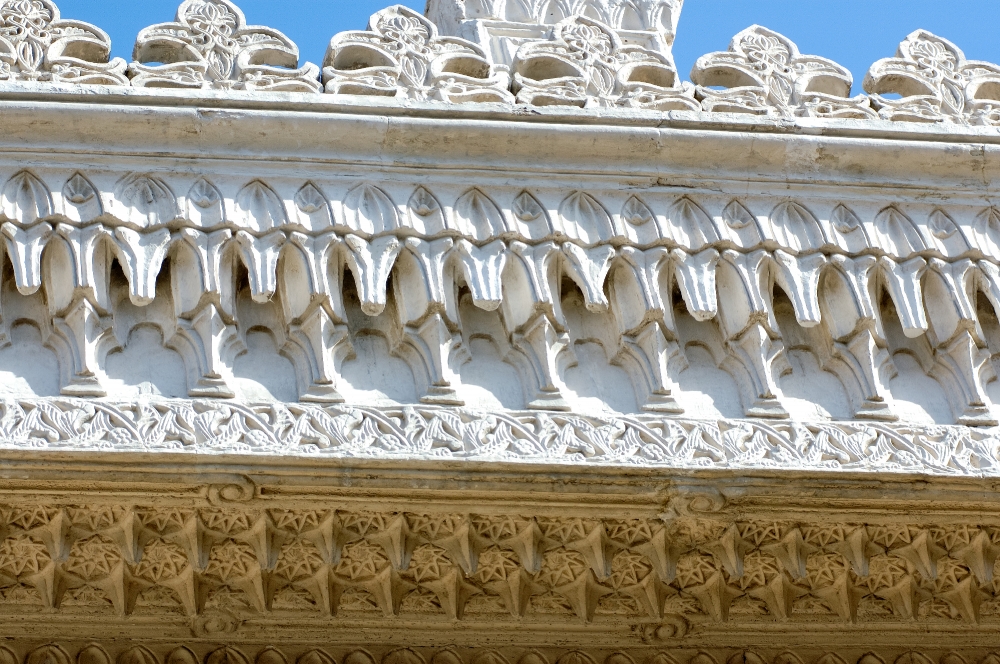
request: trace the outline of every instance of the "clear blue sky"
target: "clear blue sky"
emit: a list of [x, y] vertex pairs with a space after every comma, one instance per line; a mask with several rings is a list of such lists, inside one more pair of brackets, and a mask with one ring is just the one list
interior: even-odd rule
[[[1000, 0], [765, 0], [686, 0], [674, 52], [678, 67], [685, 81], [696, 58], [711, 51], [724, 50], [734, 34], [755, 22], [787, 35], [806, 53], [832, 58], [854, 72], [856, 92], [871, 62], [893, 55], [899, 42], [914, 29], [925, 28], [958, 44], [970, 59], [981, 59], [1000, 63], [1000, 38], [996, 37], [1000, 19]], [[320, 64], [330, 37], [340, 31], [365, 28], [368, 15], [390, 4], [389, 0], [236, 0], [251, 23], [271, 26], [284, 32], [298, 44], [303, 58]], [[56, 0], [64, 16], [97, 24], [112, 36], [114, 54], [129, 59], [137, 32], [149, 24], [172, 20], [179, 0]], [[426, 0], [407, 0], [403, 4], [422, 11]]]

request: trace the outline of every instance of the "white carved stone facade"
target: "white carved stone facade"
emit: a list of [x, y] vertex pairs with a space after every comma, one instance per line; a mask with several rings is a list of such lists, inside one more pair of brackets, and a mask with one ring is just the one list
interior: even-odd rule
[[110, 57], [110, 39], [97, 27], [63, 18], [49, 0], [0, 1], [0, 664], [997, 664], [1000, 660], [1000, 377], [1000, 67], [968, 60], [951, 42], [919, 30], [871, 68], [859, 94], [849, 71], [758, 25], [737, 34], [728, 49], [701, 57], [686, 82], [670, 56], [680, 1], [434, 0], [425, 17], [398, 5], [375, 13], [366, 29], [333, 35], [327, 53], [302, 55], [286, 35], [251, 23], [229, 0], [185, 0], [173, 20], [140, 31], [131, 64]]

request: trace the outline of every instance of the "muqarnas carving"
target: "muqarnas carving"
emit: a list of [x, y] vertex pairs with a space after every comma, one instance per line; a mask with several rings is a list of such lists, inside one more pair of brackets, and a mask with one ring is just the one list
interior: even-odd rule
[[856, 119], [872, 119], [876, 117], [864, 95], [849, 99], [853, 78], [847, 69], [828, 59], [799, 53], [797, 46], [783, 35], [755, 25], [734, 36], [728, 51], [712, 53], [699, 58], [691, 73], [692, 81], [698, 85], [697, 95], [705, 111], [747, 113], [766, 115], [849, 118]]
[[15, 81], [48, 81], [60, 83], [127, 85], [126, 62], [118, 57], [110, 61], [111, 41], [107, 34], [91, 24], [61, 19], [58, 7], [48, 0], [4, 0], [0, 5], [0, 80]]
[[623, 45], [619, 36], [606, 25], [583, 16], [574, 16], [555, 26], [552, 40], [530, 42], [520, 47], [514, 58], [514, 87], [518, 102], [541, 106], [552, 105], [567, 105], [583, 107], [628, 107], [661, 110], [690, 110], [698, 108], [688, 86], [680, 84], [673, 62], [668, 56], [637, 46]]
[[324, 62], [323, 77], [327, 92], [334, 94], [380, 96], [455, 102], [513, 102], [508, 90], [510, 79], [506, 72], [493, 70], [482, 48], [461, 38], [439, 36], [435, 25], [419, 14], [401, 5], [396, 5], [372, 15], [367, 30], [340, 33], [331, 40]]
[[[896, 57], [883, 59], [873, 64], [864, 80], [864, 89], [872, 95], [872, 100], [882, 118], [895, 121], [924, 122], [945, 121], [983, 125], [1000, 125], [1000, 67], [992, 63], [967, 60], [962, 50], [951, 42], [924, 30], [917, 30], [909, 35], [899, 46]], [[886, 96], [891, 94], [900, 95], [896, 99]]]
[[294, 43], [279, 31], [261, 26], [248, 26], [241, 10], [228, 0], [185, 0], [178, 9], [175, 22], [153, 25], [141, 31], [137, 39], [129, 72], [134, 87], [199, 88], [294, 92], [320, 92], [318, 67], [310, 62], [298, 68], [298, 50]]

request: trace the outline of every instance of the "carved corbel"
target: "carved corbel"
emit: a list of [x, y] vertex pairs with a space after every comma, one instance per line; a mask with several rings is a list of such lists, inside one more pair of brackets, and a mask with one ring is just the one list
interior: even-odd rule
[[559, 261], [561, 253], [554, 242], [545, 242], [535, 246], [515, 242], [510, 245], [511, 254], [516, 258], [508, 262], [504, 277], [503, 319], [511, 333], [511, 343], [529, 388], [528, 408], [538, 410], [554, 410], [565, 411], [571, 409], [563, 394], [564, 386], [558, 372], [557, 360], [562, 353], [570, 353], [570, 364], [574, 363], [569, 336], [554, 293], [558, 292]]
[[362, 310], [367, 316], [377, 316], [384, 310], [387, 300], [387, 283], [392, 267], [402, 248], [401, 242], [393, 236], [383, 236], [369, 242], [356, 235], [349, 234], [344, 239], [346, 264], [354, 275]]
[[663, 294], [670, 295], [669, 284], [665, 289], [661, 287], [660, 276], [670, 276], [665, 271], [670, 259], [668, 249], [656, 247], [643, 251], [624, 246], [620, 251], [621, 262], [611, 282], [613, 310], [620, 329], [620, 348], [614, 362], [632, 367], [630, 375], [642, 378], [642, 384], [635, 387], [646, 395], [642, 410], [678, 414], [684, 411], [673, 396], [677, 386], [673, 376], [687, 368], [687, 363], [678, 343], [670, 303], [663, 300]]
[[261, 237], [255, 237], [244, 231], [239, 231], [235, 236], [235, 241], [244, 264], [247, 268], [252, 299], [256, 302], [265, 303], [271, 300], [277, 289], [277, 266], [281, 250], [286, 241], [286, 235], [280, 231], [274, 231]]
[[330, 233], [313, 238], [294, 232], [290, 237], [290, 244], [283, 254], [279, 285], [288, 338], [296, 352], [289, 353], [296, 361], [300, 385], [300, 400], [309, 402], [334, 403], [344, 401], [336, 387], [341, 363], [354, 354], [346, 322], [340, 286], [330, 283], [332, 257], [339, 244], [337, 236]]
[[165, 345], [176, 350], [184, 357], [188, 378], [188, 394], [192, 397], [232, 398], [235, 394], [228, 381], [231, 377], [230, 368], [225, 361], [229, 346], [239, 343], [233, 313], [232, 286], [223, 275], [223, 271], [229, 272], [228, 281], [232, 281], [232, 265], [225, 265], [224, 250], [232, 235], [229, 229], [208, 233], [185, 228], [176, 237], [180, 246], [174, 251], [171, 284], [177, 326]]
[[898, 419], [891, 406], [891, 398], [883, 382], [882, 376], [892, 371], [886, 340], [879, 324], [872, 289], [877, 259], [871, 256], [852, 258], [836, 255], [829, 260], [835, 269], [826, 272], [820, 297], [820, 305], [826, 334], [816, 336], [823, 342], [816, 345], [822, 367], [838, 376], [845, 388], [851, 401], [855, 418], [890, 421]]
[[456, 241], [455, 250], [467, 284], [471, 292], [474, 305], [487, 311], [495, 311], [500, 305], [502, 297], [502, 284], [501, 277], [507, 262], [507, 248], [503, 241], [497, 240], [480, 248], [465, 239]]
[[696, 321], [706, 321], [716, 317], [718, 310], [718, 299], [716, 287], [716, 270], [720, 256], [715, 249], [710, 248], [694, 254], [690, 254], [675, 248], [670, 253], [674, 270], [674, 275], [689, 313]]
[[813, 254], [793, 256], [781, 250], [776, 250], [773, 254], [775, 269], [775, 280], [790, 298], [799, 324], [806, 328], [813, 327], [819, 324], [821, 320], [818, 291], [821, 272], [827, 264], [826, 258], [821, 254]]
[[774, 376], [787, 366], [783, 343], [778, 333], [765, 286], [767, 282], [770, 257], [762, 249], [745, 255], [728, 249], [723, 254], [717, 273], [718, 291], [724, 298], [720, 307], [720, 326], [724, 336], [727, 356], [722, 366], [735, 376], [746, 401], [745, 412], [748, 417], [785, 418], [789, 415], [779, 401], [780, 392]]
[[44, 262], [46, 295], [52, 320], [52, 326], [44, 340], [45, 344], [54, 349], [60, 358], [61, 393], [68, 396], [91, 397], [105, 397], [104, 374], [99, 361], [114, 343], [111, 325], [109, 290], [112, 235], [102, 226], [98, 225], [81, 228], [59, 224], [56, 233], [65, 241], [60, 245], [48, 244], [60, 248], [48, 252]]
[[998, 420], [992, 415], [990, 402], [983, 387], [981, 373], [989, 358], [989, 353], [978, 328], [975, 309], [970, 296], [970, 288], [976, 268], [972, 261], [967, 259], [948, 264], [938, 259], [931, 259], [925, 292], [929, 326], [928, 338], [934, 348], [934, 364], [930, 374], [951, 389], [946, 390], [959, 424], [971, 426], [994, 426]]
[[887, 257], [880, 257], [878, 263], [883, 280], [896, 307], [904, 334], [907, 338], [918, 338], [927, 332], [928, 326], [922, 290], [922, 277], [927, 268], [927, 263], [923, 258], [917, 257], [901, 263]]
[[6, 241], [7, 250], [13, 264], [15, 281], [18, 291], [23, 295], [30, 295], [38, 291], [42, 283], [41, 260], [42, 254], [53, 231], [52, 226], [46, 223], [40, 223], [25, 230], [11, 223], [4, 223], [0, 229]]
[[453, 278], [446, 268], [446, 263], [454, 242], [449, 238], [432, 241], [410, 238], [405, 242], [406, 250], [396, 262], [397, 275], [393, 281], [395, 298], [400, 319], [399, 337], [393, 352], [405, 358], [414, 370], [414, 374], [423, 384], [422, 402], [449, 405], [465, 405], [456, 389], [461, 382], [457, 367], [472, 358], [464, 345], [457, 323]]

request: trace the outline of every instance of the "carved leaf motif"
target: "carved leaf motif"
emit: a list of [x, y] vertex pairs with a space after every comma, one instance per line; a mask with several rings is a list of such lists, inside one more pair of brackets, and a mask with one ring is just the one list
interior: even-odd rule
[[126, 212], [123, 221], [145, 227], [159, 225], [167, 223], [175, 218], [177, 213], [177, 208], [174, 196], [166, 184], [155, 178], [147, 175], [130, 176], [121, 182], [118, 188], [117, 198], [125, 208]]
[[802, 205], [793, 201], [788, 201], [777, 206], [771, 215], [771, 222], [774, 238], [781, 246], [796, 252], [819, 249], [825, 242], [823, 231], [816, 217]]
[[893, 205], [884, 209], [876, 216], [875, 223], [876, 238], [879, 247], [891, 254], [898, 257], [905, 258], [912, 254], [926, 249], [925, 243], [913, 221]]
[[576, 192], [568, 197], [562, 204], [559, 211], [563, 222], [563, 232], [570, 237], [576, 238], [588, 244], [611, 238], [614, 234], [613, 227], [610, 217], [605, 209], [595, 198], [584, 192]]
[[222, 195], [214, 185], [202, 177], [192, 187], [187, 196], [187, 217], [196, 224], [202, 227], [211, 227], [222, 223], [225, 216]]
[[192, 203], [202, 209], [207, 209], [215, 205], [221, 201], [221, 196], [215, 187], [203, 178], [197, 181], [193, 186], [188, 196]]
[[346, 212], [348, 226], [353, 230], [368, 234], [377, 234], [398, 228], [398, 214], [395, 206], [387, 194], [375, 186], [365, 183], [354, 188], [348, 193], [344, 203]]
[[471, 189], [460, 197], [455, 205], [455, 214], [462, 232], [470, 235], [477, 241], [485, 241], [491, 238], [498, 236], [507, 231], [504, 215], [497, 205], [484, 193], [478, 189]]
[[28, 171], [21, 171], [12, 177], [4, 186], [2, 196], [3, 213], [7, 218], [23, 224], [30, 224], [37, 220], [49, 217], [52, 213], [52, 202], [48, 189], [42, 181]]
[[647, 205], [635, 196], [631, 196], [626, 202], [622, 210], [622, 218], [629, 224], [636, 227], [643, 226], [653, 220], [655, 216]]
[[93, 186], [86, 178], [79, 173], [75, 173], [66, 183], [62, 191], [64, 198], [69, 202], [77, 206], [81, 206], [95, 198], [97, 193]]
[[414, 211], [418, 216], [427, 217], [440, 211], [440, 207], [433, 195], [425, 187], [418, 187], [411, 196], [409, 203], [410, 209]]
[[259, 232], [265, 232], [284, 225], [286, 220], [283, 202], [271, 188], [259, 180], [255, 180], [244, 187], [237, 196], [236, 203], [237, 212], [241, 215], [239, 221], [244, 225], [252, 230]]
[[711, 218], [698, 204], [685, 196], [678, 199], [672, 206], [668, 220], [669, 226], [673, 239], [683, 246], [689, 247], [695, 251], [708, 244], [719, 242], [721, 238]]

